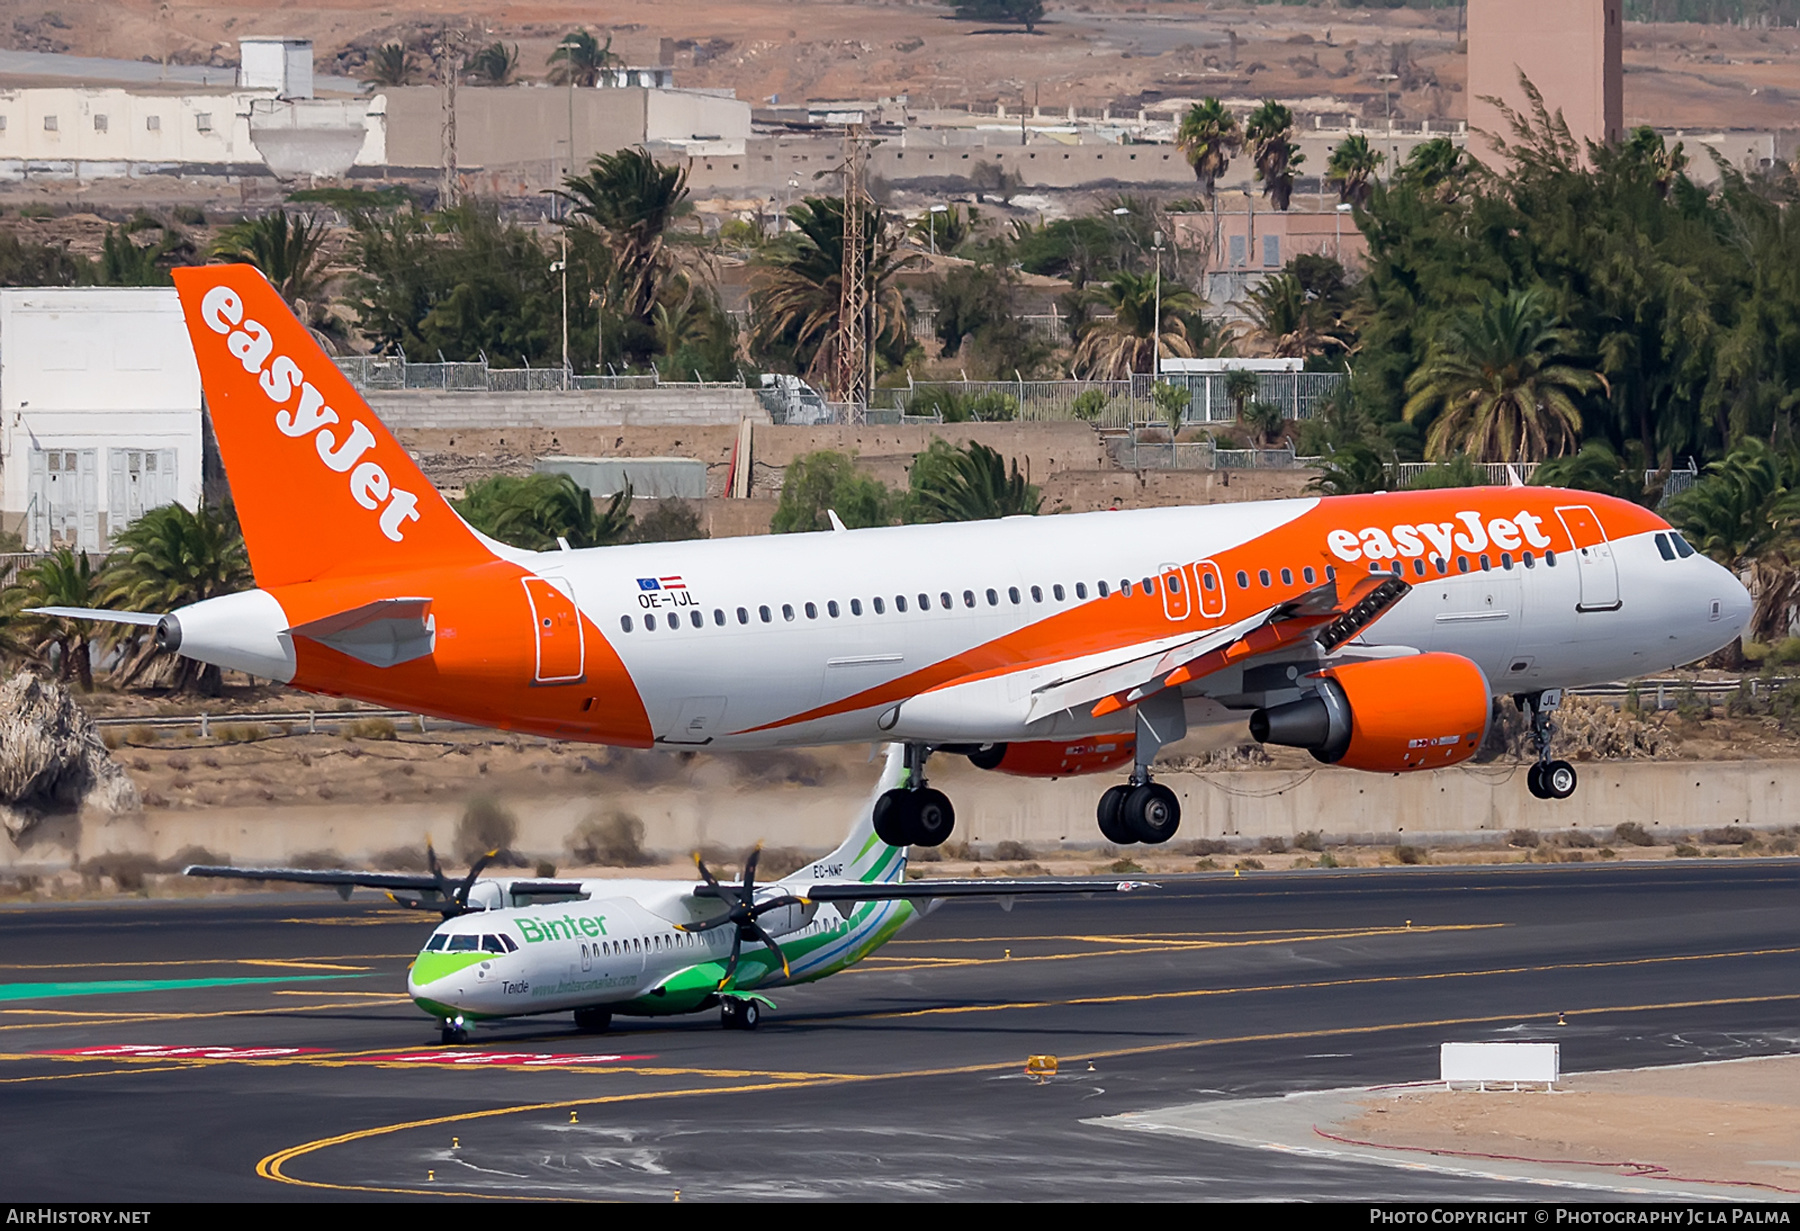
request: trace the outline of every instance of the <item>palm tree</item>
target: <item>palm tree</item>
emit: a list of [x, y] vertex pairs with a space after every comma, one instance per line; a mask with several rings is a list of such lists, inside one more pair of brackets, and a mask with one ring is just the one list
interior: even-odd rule
[[1135, 371], [1153, 371], [1155, 356], [1192, 358], [1193, 350], [1182, 316], [1200, 308], [1195, 293], [1165, 279], [1161, 284], [1160, 338], [1151, 338], [1156, 329], [1157, 287], [1152, 275], [1120, 272], [1106, 283], [1088, 287], [1085, 298], [1098, 308], [1112, 310], [1112, 320], [1096, 320], [1087, 326], [1072, 357], [1074, 369], [1091, 378], [1125, 378]]
[[[843, 202], [841, 198], [809, 198], [787, 212], [798, 234], [790, 245], [770, 246], [750, 284], [753, 325], [750, 340], [754, 348], [791, 356], [794, 366], [815, 381], [825, 379], [836, 365], [843, 257]], [[864, 275], [872, 303], [873, 325], [868, 342], [871, 350], [901, 352], [912, 338], [906, 304], [897, 283], [897, 275], [914, 261], [914, 256], [901, 251], [900, 238], [884, 211], [874, 207], [864, 216]]]
[[1258, 180], [1263, 183], [1265, 195], [1278, 211], [1287, 211], [1293, 188], [1295, 170], [1304, 160], [1298, 146], [1292, 141], [1293, 115], [1289, 108], [1271, 99], [1263, 102], [1246, 121], [1245, 137], [1252, 150]]
[[1328, 164], [1327, 182], [1336, 185], [1340, 195], [1340, 202], [1360, 207], [1365, 206], [1372, 191], [1372, 179], [1384, 160], [1384, 155], [1371, 147], [1366, 137], [1360, 133], [1349, 136], [1332, 151]]
[[1256, 349], [1275, 357], [1310, 358], [1349, 349], [1350, 332], [1331, 304], [1308, 293], [1306, 286], [1292, 270], [1284, 270], [1265, 279], [1247, 294], [1245, 306], [1253, 324], [1249, 337]]
[[557, 546], [559, 538], [576, 548], [623, 543], [635, 524], [630, 512], [631, 492], [629, 484], [613, 496], [605, 512], [600, 512], [592, 495], [567, 474], [538, 473], [523, 478], [501, 475], [472, 484], [455, 509], [477, 530], [509, 544], [530, 550], [547, 550]]
[[959, 450], [936, 438], [928, 449], [914, 458], [906, 521], [913, 522], [947, 522], [980, 520], [1039, 513], [1042, 501], [1039, 489], [1024, 480], [1015, 458], [1010, 464], [994, 449], [972, 441]]
[[1228, 169], [1232, 155], [1242, 148], [1244, 139], [1236, 119], [1218, 99], [1209, 97], [1190, 108], [1181, 121], [1176, 136], [1176, 145], [1188, 160], [1208, 200], [1214, 200], [1216, 179]]
[[1724, 460], [1708, 465], [1707, 474], [1671, 502], [1670, 520], [1680, 526], [1696, 547], [1719, 563], [1739, 574], [1752, 594], [1753, 608], [1749, 634], [1752, 639], [1771, 643], [1786, 634], [1789, 612], [1800, 598], [1800, 482], [1800, 459], [1791, 452], [1778, 452], [1753, 437], [1741, 441]]
[[1408, 422], [1433, 415], [1426, 441], [1427, 456], [1440, 459], [1462, 451], [1481, 461], [1536, 460], [1568, 452], [1579, 444], [1582, 417], [1575, 398], [1607, 387], [1601, 374], [1566, 359], [1574, 337], [1554, 324], [1536, 288], [1490, 297], [1477, 308], [1451, 315], [1420, 366], [1406, 381], [1407, 401], [1402, 415]]
[[[193, 513], [176, 503], [148, 511], [113, 537], [113, 552], [100, 579], [101, 605], [135, 611], [167, 612], [186, 605], [249, 588], [254, 582], [242, 534], [231, 511], [202, 506]], [[196, 687], [208, 695], [216, 695], [220, 681], [219, 668], [157, 651], [149, 641], [120, 672], [120, 682], [129, 683], [155, 662], [173, 658], [172, 686], [182, 692]]]
[[935, 250], [940, 255], [951, 254], [971, 237], [974, 223], [980, 215], [975, 207], [952, 203], [946, 208], [931, 210], [908, 224], [907, 230], [919, 247]]
[[323, 297], [328, 279], [320, 254], [328, 229], [325, 219], [312, 215], [290, 215], [283, 209], [278, 209], [259, 218], [243, 220], [222, 230], [210, 251], [214, 257], [251, 264], [261, 271], [285, 301], [313, 303]]
[[1254, 371], [1242, 368], [1234, 368], [1226, 373], [1224, 384], [1224, 394], [1233, 404], [1235, 417], [1241, 421], [1245, 418], [1247, 405], [1260, 392], [1260, 379]]
[[400, 87], [412, 84], [416, 71], [416, 65], [413, 55], [402, 43], [388, 43], [379, 47], [369, 61], [366, 67], [364, 80], [371, 85], [387, 87]]
[[641, 147], [595, 157], [585, 175], [567, 177], [559, 194], [572, 205], [571, 225], [589, 228], [600, 236], [612, 259], [614, 284], [608, 291], [609, 307], [635, 319], [647, 319], [673, 264], [665, 246], [665, 235], [674, 219], [693, 208], [687, 201], [688, 167], [658, 163]]
[[514, 44], [509, 48], [502, 42], [497, 41], [472, 53], [464, 62], [463, 73], [479, 83], [491, 86], [506, 86], [512, 84], [517, 74], [519, 57], [518, 45]]
[[1318, 476], [1308, 482], [1307, 490], [1330, 496], [1368, 494], [1388, 489], [1391, 483], [1381, 456], [1369, 445], [1357, 442], [1336, 451], [1324, 460]]
[[566, 35], [546, 61], [552, 66], [548, 77], [552, 84], [596, 87], [604, 70], [623, 63], [611, 49], [613, 36], [608, 35], [603, 45], [584, 28]]
[[90, 648], [94, 640], [95, 625], [91, 621], [25, 613], [22, 608], [59, 606], [91, 609], [103, 606], [97, 575], [86, 554], [65, 546], [20, 572], [16, 585], [10, 587], [5, 604], [17, 626], [19, 641], [42, 661], [55, 664], [60, 682], [67, 684], [73, 677], [83, 692], [92, 692], [93, 685]]
[[1477, 168], [1465, 151], [1457, 147], [1449, 137], [1437, 137], [1416, 146], [1395, 173], [1397, 182], [1409, 185], [1429, 194], [1446, 204], [1454, 201], [1463, 193]]

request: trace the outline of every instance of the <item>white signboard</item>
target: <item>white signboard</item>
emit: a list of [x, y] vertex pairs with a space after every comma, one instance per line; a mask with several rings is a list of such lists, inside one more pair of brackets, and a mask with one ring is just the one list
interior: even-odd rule
[[1559, 1079], [1560, 1067], [1559, 1043], [1442, 1043], [1440, 1052], [1441, 1080], [1447, 1083], [1554, 1083]]

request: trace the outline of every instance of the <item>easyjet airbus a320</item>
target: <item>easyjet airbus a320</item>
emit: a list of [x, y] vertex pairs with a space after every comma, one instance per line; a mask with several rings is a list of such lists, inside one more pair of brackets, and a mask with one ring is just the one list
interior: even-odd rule
[[151, 625], [166, 649], [303, 688], [510, 730], [621, 746], [744, 749], [875, 741], [904, 743], [909, 774], [876, 808], [877, 831], [892, 845], [942, 843], [954, 826], [951, 802], [924, 779], [930, 752], [956, 753], [997, 772], [1055, 776], [1129, 769], [1129, 780], [1099, 794], [1098, 825], [1111, 842], [1166, 842], [1180, 823], [1177, 797], [1149, 773], [1158, 750], [1206, 724], [1247, 724], [1255, 739], [1310, 750], [1320, 761], [1382, 773], [1451, 766], [1476, 754], [1497, 695], [1512, 694], [1531, 712], [1540, 755], [1527, 779], [1534, 795], [1560, 799], [1575, 790], [1574, 769], [1549, 757], [1550, 713], [1561, 688], [1628, 677], [1696, 660], [1740, 635], [1751, 609], [1746, 589], [1646, 508], [1587, 492], [1501, 486], [530, 553], [489, 540], [460, 519], [253, 267], [215, 265], [174, 271], [258, 588], [163, 613], [91, 613]]

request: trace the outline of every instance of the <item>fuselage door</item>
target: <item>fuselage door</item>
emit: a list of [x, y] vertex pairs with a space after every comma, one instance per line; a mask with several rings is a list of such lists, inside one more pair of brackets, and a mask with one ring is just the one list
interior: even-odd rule
[[1166, 564], [1158, 568], [1166, 619], [1177, 622], [1187, 620], [1192, 612], [1192, 598], [1188, 574], [1181, 565]]
[[533, 619], [536, 652], [534, 682], [538, 684], [559, 684], [579, 681], [584, 676], [585, 648], [582, 624], [569, 581], [559, 578], [528, 577], [523, 579]]
[[1568, 506], [1555, 509], [1558, 517], [1573, 543], [1580, 583], [1580, 598], [1577, 611], [1589, 612], [1617, 610], [1620, 606], [1617, 565], [1611, 546], [1597, 517], [1588, 506]]
[[1194, 566], [1193, 572], [1198, 584], [1197, 592], [1199, 609], [1202, 616], [1211, 619], [1223, 616], [1226, 609], [1224, 578], [1216, 564], [1210, 560], [1204, 560]]

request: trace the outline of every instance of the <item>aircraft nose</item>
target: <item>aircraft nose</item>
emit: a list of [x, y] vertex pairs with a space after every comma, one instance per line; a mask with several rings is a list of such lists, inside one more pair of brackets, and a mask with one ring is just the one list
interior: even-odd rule
[[1733, 638], [1747, 633], [1754, 604], [1750, 593], [1738, 577], [1722, 566], [1715, 564], [1721, 575], [1720, 620], [1724, 631]]

